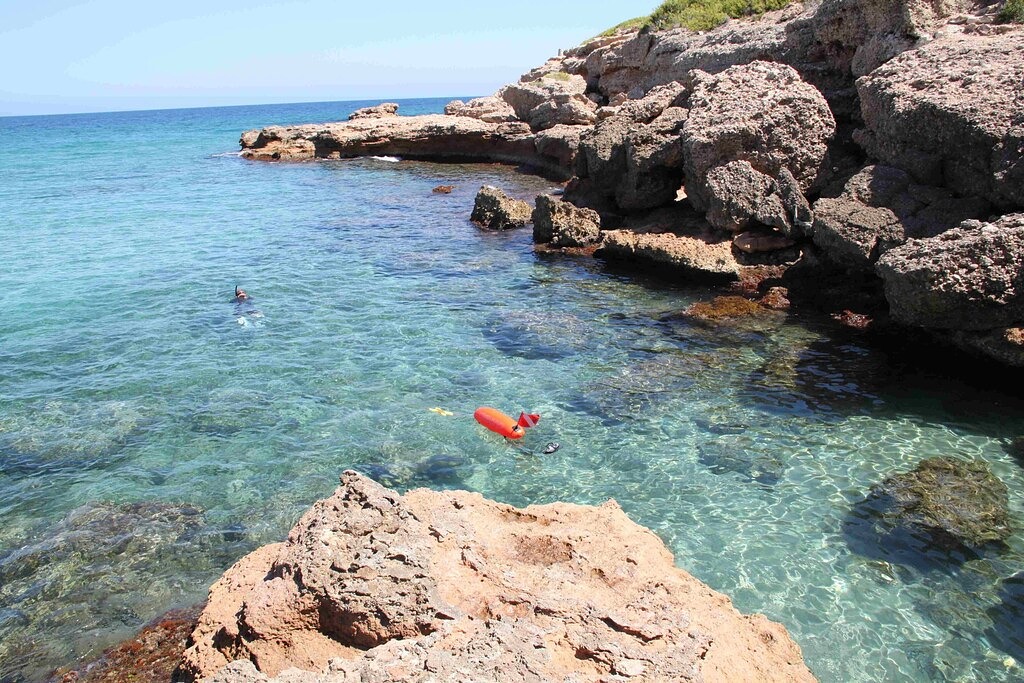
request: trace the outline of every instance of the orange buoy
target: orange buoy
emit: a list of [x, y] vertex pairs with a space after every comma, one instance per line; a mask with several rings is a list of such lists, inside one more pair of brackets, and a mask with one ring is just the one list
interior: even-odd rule
[[496, 409], [488, 407], [481, 407], [474, 412], [474, 419], [489, 430], [509, 439], [518, 439], [523, 437], [526, 428], [535, 426], [541, 417], [536, 414], [522, 413], [518, 421]]

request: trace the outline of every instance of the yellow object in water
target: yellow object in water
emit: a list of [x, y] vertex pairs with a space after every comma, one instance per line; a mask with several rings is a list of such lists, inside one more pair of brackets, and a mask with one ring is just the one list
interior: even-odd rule
[[450, 416], [454, 415], [454, 413], [440, 407], [433, 407], [429, 409], [429, 410], [440, 415], [445, 416]]

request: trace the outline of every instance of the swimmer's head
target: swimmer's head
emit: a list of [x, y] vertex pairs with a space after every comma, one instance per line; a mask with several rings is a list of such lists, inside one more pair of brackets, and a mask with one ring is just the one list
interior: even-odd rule
[[240, 288], [240, 287], [236, 285], [235, 290], [235, 298], [240, 300], [244, 300], [248, 298], [248, 296], [245, 291]]

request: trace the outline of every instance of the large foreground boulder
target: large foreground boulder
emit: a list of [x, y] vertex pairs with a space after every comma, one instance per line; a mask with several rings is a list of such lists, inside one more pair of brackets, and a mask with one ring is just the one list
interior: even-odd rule
[[864, 126], [856, 138], [872, 156], [911, 172], [919, 182], [947, 187], [961, 195], [980, 195], [1005, 210], [1024, 206], [1024, 30], [994, 36], [948, 35], [901, 55], [858, 81]]
[[895, 319], [905, 324], [935, 329], [966, 330], [988, 330], [1012, 325], [1024, 321], [1024, 214], [1009, 214], [992, 223], [966, 221], [959, 227], [932, 238], [912, 240], [889, 251], [879, 259], [876, 269], [884, 281], [886, 298]]
[[420, 489], [399, 495], [353, 472], [344, 473], [340, 489], [306, 513], [284, 543], [267, 546], [242, 559], [215, 584], [179, 673], [183, 678], [222, 682], [263, 681], [291, 667], [287, 681], [341, 682], [346, 681], [612, 681], [812, 681], [812, 677], [784, 628], [760, 616], [741, 616], [727, 599], [674, 566], [671, 554], [654, 534], [630, 521], [613, 501], [594, 507], [556, 503], [519, 509], [461, 491], [436, 492]]

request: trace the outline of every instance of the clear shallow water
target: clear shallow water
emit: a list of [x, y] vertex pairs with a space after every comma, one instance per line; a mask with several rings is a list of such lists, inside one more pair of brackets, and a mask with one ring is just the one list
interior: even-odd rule
[[[741, 610], [762, 612], [787, 625], [822, 681], [1006, 681], [1022, 678], [1020, 601], [1002, 602], [1016, 586], [1000, 582], [1022, 568], [1024, 545], [1017, 532], [1004, 550], [954, 565], [926, 553], [900, 565], [857, 535], [853, 508], [873, 484], [934, 454], [983, 458], [1009, 487], [1015, 523], [1024, 527], [1024, 474], [1003, 444], [1024, 431], [1021, 401], [980, 381], [944, 379], [812, 321], [771, 314], [760, 322], [714, 328], [690, 324], [669, 314], [710, 293], [611, 272], [597, 262], [535, 255], [527, 232], [483, 234], [466, 221], [478, 187], [490, 183], [527, 198], [551, 185], [501, 165], [464, 166], [372, 160], [290, 165], [250, 163], [233, 156], [241, 130], [268, 124], [340, 119], [363, 102], [0, 119], [0, 259], [0, 681], [43, 680], [53, 667], [95, 654], [171, 607], [197, 602], [224, 568], [253, 547], [280, 539], [311, 502], [332, 492], [341, 470], [353, 467], [395, 487], [467, 488], [516, 505], [563, 500], [595, 504], [613, 496], [635, 520], [658, 531], [687, 570], [730, 596]], [[553, 456], [529, 455], [478, 428], [470, 413], [483, 404], [544, 414], [527, 446], [562, 443]], [[446, 100], [403, 102], [403, 114], [439, 111]], [[230, 303], [236, 282], [255, 297], [250, 306]], [[440, 183], [457, 186], [451, 196], [430, 193]]]

